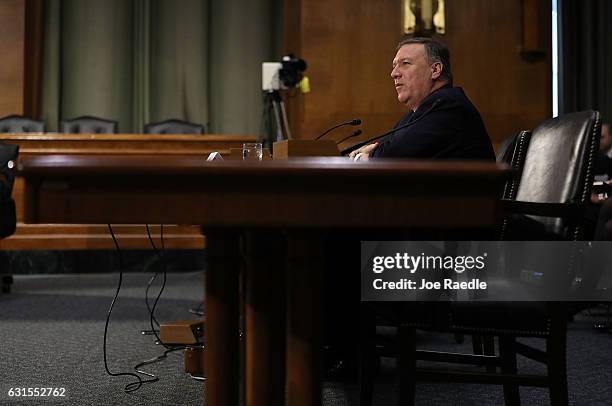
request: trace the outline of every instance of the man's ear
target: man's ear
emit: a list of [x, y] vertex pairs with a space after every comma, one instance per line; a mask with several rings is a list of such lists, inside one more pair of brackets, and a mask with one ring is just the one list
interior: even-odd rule
[[441, 75], [443, 70], [443, 64], [440, 62], [435, 62], [435, 63], [431, 65], [432, 73], [432, 74], [431, 78], [434, 80], [438, 79]]

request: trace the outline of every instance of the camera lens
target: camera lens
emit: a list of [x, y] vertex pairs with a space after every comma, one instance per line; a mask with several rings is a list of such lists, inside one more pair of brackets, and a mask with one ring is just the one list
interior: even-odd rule
[[283, 57], [281, 62], [283, 66], [279, 73], [280, 79], [284, 86], [289, 87], [294, 87], [302, 80], [303, 74], [307, 67], [306, 63], [303, 59], [297, 58], [292, 55], [288, 55]]

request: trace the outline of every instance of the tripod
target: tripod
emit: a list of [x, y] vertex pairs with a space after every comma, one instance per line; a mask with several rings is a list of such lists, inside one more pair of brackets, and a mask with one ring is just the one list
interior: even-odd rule
[[[264, 109], [265, 119], [267, 123], [267, 131], [265, 142], [269, 148], [274, 142], [292, 138], [287, 117], [285, 106], [279, 91], [277, 90], [269, 90], [264, 93]], [[272, 126], [272, 121], [274, 122], [274, 126]], [[273, 116], [274, 120], [271, 119]]]

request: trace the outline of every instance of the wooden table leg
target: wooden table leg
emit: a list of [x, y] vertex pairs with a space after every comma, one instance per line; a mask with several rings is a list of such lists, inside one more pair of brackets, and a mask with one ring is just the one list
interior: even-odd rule
[[265, 232], [251, 232], [247, 234], [245, 246], [246, 260], [246, 304], [245, 308], [246, 324], [246, 406], [283, 406], [285, 394], [285, 319], [286, 315], [285, 296], [285, 240], [279, 232], [267, 231]]
[[205, 230], [207, 241], [207, 265], [205, 283], [205, 312], [206, 316], [205, 337], [205, 366], [206, 384], [205, 404], [217, 406], [237, 406], [239, 398], [239, 297], [238, 277], [241, 265], [240, 238], [238, 233], [230, 232], [221, 232], [217, 230]]
[[323, 316], [323, 297], [322, 293], [323, 259], [322, 246], [314, 233], [291, 233], [288, 242], [287, 302], [288, 310], [287, 348], [287, 388], [288, 406], [317, 406], [321, 404], [321, 351]]

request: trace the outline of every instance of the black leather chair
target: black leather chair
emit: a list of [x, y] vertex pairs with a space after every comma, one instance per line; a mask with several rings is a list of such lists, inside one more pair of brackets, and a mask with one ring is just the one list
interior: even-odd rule
[[[502, 385], [507, 405], [520, 404], [519, 385], [549, 387], [552, 405], [568, 405], [566, 363], [566, 333], [569, 310], [564, 302], [533, 303], [503, 302], [471, 303], [455, 302], [451, 303], [426, 303], [421, 312], [403, 315], [399, 322], [397, 351], [400, 380], [400, 403], [413, 405], [415, 400], [415, 386], [417, 380], [444, 382], [466, 382]], [[599, 112], [587, 111], [566, 115], [546, 121], [534, 130], [530, 140], [524, 139], [526, 147], [521, 150], [519, 138], [513, 155], [516, 163], [523, 168], [515, 186], [506, 188], [503, 206], [506, 214], [501, 233], [505, 239], [528, 240], [579, 240], [582, 236], [582, 213], [590, 196], [593, 163], [599, 143], [601, 124]], [[418, 350], [416, 344], [416, 329], [477, 335], [488, 334], [498, 337], [500, 356], [446, 353]], [[486, 365], [490, 367], [487, 371], [467, 371], [432, 368], [417, 368], [417, 360], [437, 361], [473, 365]], [[548, 374], [543, 376], [519, 374], [517, 370], [517, 353], [547, 365]], [[361, 405], [371, 404], [371, 373], [362, 373]], [[517, 337], [535, 337], [544, 339], [546, 350], [542, 351], [517, 341]], [[373, 331], [361, 328], [366, 348]], [[373, 356], [363, 356], [364, 370], [370, 370]], [[567, 268], [558, 270], [571, 276], [570, 263]], [[567, 277], [568, 286], [572, 278]]]
[[144, 128], [144, 133], [147, 134], [204, 134], [205, 130], [203, 125], [177, 119], [169, 119], [164, 121], [146, 124]]
[[109, 120], [90, 116], [81, 116], [79, 117], [68, 120], [61, 121], [60, 126], [60, 132], [72, 134], [112, 134], [118, 132], [118, 121]]
[[18, 115], [11, 115], [1, 118], [0, 119], [0, 133], [20, 133], [41, 132], [45, 132], [45, 123], [41, 121], [34, 120], [30, 118]]
[[[505, 199], [514, 199], [522, 171], [526, 149], [531, 137], [531, 132], [523, 130], [507, 138], [500, 146], [496, 155], [496, 161], [510, 165], [514, 171], [513, 176], [508, 181], [500, 198]], [[397, 350], [395, 342], [387, 336], [377, 335], [372, 327], [395, 327], [397, 322], [376, 316], [375, 312], [366, 303], [361, 309], [363, 321], [362, 334], [368, 335], [367, 342], [362, 350], [362, 355], [371, 359], [375, 359], [379, 356], [392, 356], [396, 354]], [[471, 337], [472, 341], [473, 353], [477, 355], [494, 355], [494, 341], [492, 335], [473, 334]], [[370, 364], [362, 365], [361, 380], [365, 382], [372, 378]], [[371, 389], [370, 384], [366, 383], [362, 386], [362, 400], [371, 398]], [[460, 333], [455, 333], [455, 342], [464, 343], [464, 335]], [[377, 354], [369, 353], [367, 347], [372, 346], [372, 342], [376, 342]], [[370, 404], [370, 400], [364, 400], [363, 404]], [[367, 361], [362, 357], [361, 362]]]

